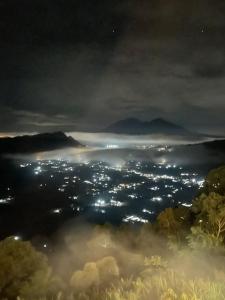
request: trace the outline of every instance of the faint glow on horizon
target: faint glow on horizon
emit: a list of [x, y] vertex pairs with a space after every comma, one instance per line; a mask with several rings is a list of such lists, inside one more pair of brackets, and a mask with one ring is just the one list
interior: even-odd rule
[[119, 145], [107, 144], [106, 147], [108, 149], [118, 149], [119, 147]]

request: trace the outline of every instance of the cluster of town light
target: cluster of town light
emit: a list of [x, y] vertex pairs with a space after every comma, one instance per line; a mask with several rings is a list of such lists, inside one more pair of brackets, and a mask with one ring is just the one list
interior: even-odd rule
[[[111, 165], [100, 161], [91, 162], [75, 163], [58, 159], [60, 160], [41, 160], [31, 163], [21, 163], [20, 168], [29, 168], [33, 171], [33, 175], [43, 177], [43, 182], [39, 183], [39, 189], [45, 189], [48, 184], [48, 179], [52, 184], [61, 173], [61, 181], [56, 183], [56, 188], [59, 193], [64, 193], [71, 203], [70, 208], [77, 212], [82, 213], [82, 203], [79, 202], [81, 196], [76, 193], [72, 194], [68, 194], [68, 190], [76, 190], [76, 185], [82, 185], [86, 195], [91, 199], [89, 204], [90, 208], [99, 213], [104, 214], [111, 209], [120, 209], [125, 206], [129, 206], [130, 202], [139, 201], [140, 206], [142, 205], [140, 201], [143, 198], [142, 191], [147, 189], [149, 192], [148, 205], [144, 204], [141, 208], [140, 215], [138, 213], [126, 215], [122, 218], [122, 222], [140, 223], [144, 223], [148, 222], [148, 216], [154, 215], [154, 208], [157, 203], [162, 203], [165, 201], [172, 201], [176, 194], [185, 188], [201, 187], [204, 181], [197, 173], [184, 171], [182, 166], [167, 163], [166, 159], [161, 159], [158, 163], [154, 163], [137, 161], [131, 161], [123, 164]], [[0, 204], [7, 204], [14, 200], [9, 191], [8, 195], [0, 199]], [[65, 208], [59, 207], [50, 209], [49, 214], [62, 215]], [[83, 167], [91, 171], [85, 180], [77, 170]], [[170, 152], [172, 148], [159, 147], [158, 152]], [[161, 188], [161, 183], [168, 193], [162, 193]], [[184, 202], [179, 203], [187, 207], [191, 204]], [[126, 195], [126, 199], [121, 200], [121, 195]], [[109, 148], [115, 148], [115, 145], [109, 145]]]

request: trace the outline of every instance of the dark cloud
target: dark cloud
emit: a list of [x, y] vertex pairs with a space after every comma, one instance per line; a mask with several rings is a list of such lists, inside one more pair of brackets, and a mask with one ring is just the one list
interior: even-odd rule
[[174, 0], [170, 1], [162, 0], [116, 0], [111, 2], [104, 0], [89, 1], [85, 0], [72, 1], [54, 0], [1, 0], [0, 5], [0, 127], [0, 131], [8, 130], [41, 131], [57, 129], [67, 130], [98, 129], [118, 119], [135, 116], [147, 120], [157, 117], [164, 117], [188, 127], [209, 131], [225, 131], [224, 113], [225, 107], [224, 97], [225, 93], [224, 79], [225, 75], [225, 2], [221, 0]]
[[212, 65], [208, 64], [210, 65], [205, 65], [199, 66], [196, 68], [195, 73], [196, 75], [205, 78], [213, 78], [224, 77], [225, 79], [225, 71], [224, 66], [220, 66]]

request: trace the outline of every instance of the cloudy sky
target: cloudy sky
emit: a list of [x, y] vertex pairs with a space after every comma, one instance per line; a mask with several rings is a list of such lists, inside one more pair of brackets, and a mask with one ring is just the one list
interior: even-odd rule
[[74, 0], [0, 0], [0, 131], [50, 131], [59, 130], [70, 131], [99, 129], [115, 121], [129, 117], [135, 117], [145, 120], [161, 117], [196, 130], [221, 134], [225, 131], [225, 0], [217, 0]]

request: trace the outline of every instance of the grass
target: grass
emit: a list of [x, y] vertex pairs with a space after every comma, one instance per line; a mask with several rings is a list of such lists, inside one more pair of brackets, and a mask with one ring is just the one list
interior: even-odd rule
[[208, 280], [198, 279], [192, 280], [188, 280], [184, 275], [178, 274], [174, 271], [170, 270], [161, 275], [156, 275], [149, 278], [139, 278], [135, 280], [131, 281], [121, 280], [117, 287], [115, 286], [108, 290], [104, 299], [109, 300], [176, 300], [225, 300], [225, 283], [221, 282], [216, 282]]

